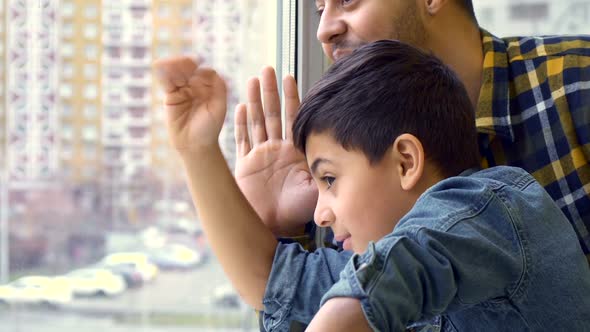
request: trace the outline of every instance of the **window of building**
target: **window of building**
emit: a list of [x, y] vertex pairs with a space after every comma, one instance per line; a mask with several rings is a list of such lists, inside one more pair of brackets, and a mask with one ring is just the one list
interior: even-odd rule
[[92, 4], [88, 5], [87, 4], [84, 13], [85, 17], [88, 19], [93, 19], [98, 17], [98, 10], [96, 5]]
[[72, 93], [72, 88], [71, 84], [65, 83], [63, 83], [60, 87], [60, 93], [61, 97], [65, 98], [69, 98], [72, 97], [73, 91]]
[[63, 37], [68, 38], [68, 39], [73, 37], [74, 35], [74, 33], [73, 24], [69, 22], [66, 22], [62, 25], [61, 30]]
[[94, 39], [97, 37], [98, 29], [96, 24], [86, 24], [84, 28], [84, 37], [87, 39]]
[[97, 140], [98, 136], [98, 132], [96, 126], [90, 125], [86, 126], [85, 126], [83, 130], [82, 135], [83, 140], [92, 142]]
[[74, 73], [73, 66], [71, 62], [63, 62], [62, 65], [62, 75], [63, 79], [68, 79], [72, 78]]
[[95, 64], [85, 64], [84, 67], [84, 75], [85, 79], [90, 80], [97, 80], [98, 78], [98, 74], [97, 65]]
[[74, 2], [70, 1], [62, 1], [60, 4], [60, 11], [62, 16], [68, 18], [73, 16], [75, 11], [75, 6]]
[[93, 99], [97, 98], [98, 94], [97, 86], [94, 84], [88, 84], [85, 86], [84, 93], [84, 97], [87, 99]]
[[96, 45], [92, 44], [87, 44], [85, 47], [85, 54], [87, 59], [90, 60], [94, 60], [98, 58], [98, 49]]
[[160, 3], [159, 5], [158, 12], [158, 16], [161, 18], [169, 18], [171, 9], [170, 10], [170, 5], [165, 3]]
[[60, 49], [61, 47], [61, 55], [65, 57], [69, 58], [74, 56], [74, 48], [73, 44], [69, 43], [62, 43]]
[[89, 120], [93, 120], [97, 118], [97, 106], [94, 104], [86, 104], [84, 107], [84, 114], [85, 118]]

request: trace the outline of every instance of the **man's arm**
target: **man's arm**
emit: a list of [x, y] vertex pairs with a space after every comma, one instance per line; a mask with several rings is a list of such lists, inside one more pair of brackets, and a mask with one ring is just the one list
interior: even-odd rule
[[172, 145], [179, 153], [187, 171], [189, 187], [206, 235], [225, 272], [244, 300], [256, 309], [262, 309], [262, 301], [277, 242], [274, 236], [262, 223], [258, 216], [245, 199], [235, 182], [219, 147], [218, 138], [225, 119], [227, 97], [225, 83], [215, 71], [198, 66], [193, 60], [187, 57], [174, 57], [154, 62], [154, 70], [165, 92], [165, 109], [170, 140]]

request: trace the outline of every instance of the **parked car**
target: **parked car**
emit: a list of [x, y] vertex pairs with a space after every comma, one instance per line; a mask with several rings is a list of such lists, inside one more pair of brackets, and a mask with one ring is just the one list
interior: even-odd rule
[[107, 255], [101, 260], [100, 264], [105, 267], [109, 268], [113, 268], [119, 265], [131, 265], [134, 269], [140, 273], [142, 278], [143, 282], [149, 282], [155, 278], [159, 271], [158, 267], [151, 262], [149, 258], [145, 253], [137, 252], [121, 252]]
[[135, 288], [139, 287], [143, 285], [143, 278], [139, 270], [135, 266], [134, 264], [126, 263], [107, 266], [102, 263], [98, 263], [93, 267], [98, 268], [108, 269], [115, 274], [122, 276], [126, 284], [127, 288]]
[[211, 300], [213, 305], [224, 308], [241, 308], [242, 302], [237, 292], [231, 284], [225, 284], [216, 287], [213, 292], [212, 298]]
[[60, 278], [67, 281], [72, 289], [75, 296], [115, 296], [121, 294], [127, 288], [123, 277], [114, 273], [107, 269], [95, 268], [82, 268], [71, 272]]
[[184, 270], [194, 268], [203, 262], [203, 257], [199, 252], [181, 244], [170, 244], [156, 249], [152, 249], [147, 252], [149, 259], [161, 269], [166, 270], [177, 270], [179, 269]]
[[56, 308], [71, 302], [72, 298], [72, 291], [68, 284], [57, 278], [42, 276], [27, 276], [18, 279], [8, 284], [0, 286], [0, 301], [6, 305], [21, 304], [26, 304], [39, 305]]

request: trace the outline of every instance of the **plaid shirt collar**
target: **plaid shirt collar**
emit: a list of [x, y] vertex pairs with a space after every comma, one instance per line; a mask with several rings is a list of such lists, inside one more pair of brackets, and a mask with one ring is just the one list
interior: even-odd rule
[[485, 30], [481, 29], [483, 48], [483, 63], [482, 84], [476, 111], [476, 125], [478, 132], [500, 137], [514, 141], [514, 135], [512, 131], [510, 112], [510, 85], [508, 51], [505, 41], [491, 34]]

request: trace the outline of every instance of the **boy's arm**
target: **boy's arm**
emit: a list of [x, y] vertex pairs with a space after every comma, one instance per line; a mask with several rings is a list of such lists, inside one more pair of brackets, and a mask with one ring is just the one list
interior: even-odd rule
[[337, 297], [329, 300], [323, 305], [306, 330], [310, 332], [324, 332], [355, 331], [362, 332], [365, 331], [373, 331], [365, 317], [359, 300], [352, 298], [347, 298]]
[[[524, 270], [522, 253], [516, 234], [506, 229], [495, 229], [476, 217], [473, 221], [464, 221], [455, 225], [452, 230], [440, 231], [409, 224], [396, 230], [376, 243], [371, 243], [364, 254], [353, 256], [344, 267], [339, 280], [322, 298], [322, 307], [334, 299], [343, 298], [353, 298], [359, 301], [369, 325], [380, 331], [401, 331], [410, 323], [436, 316], [448, 310], [459, 310], [492, 298], [510, 298], [521, 285], [520, 281]], [[321, 315], [318, 319], [325, 321], [340, 319], [333, 311], [329, 312], [320, 310]], [[334, 315], [326, 319], [324, 316]]]
[[246, 302], [257, 309], [262, 309], [262, 301], [277, 242], [274, 236], [262, 223], [258, 216], [245, 199], [236, 184], [219, 147], [218, 138], [225, 119], [227, 97], [225, 83], [215, 71], [198, 66], [193, 60], [187, 57], [174, 57], [154, 62], [154, 70], [165, 92], [165, 109], [170, 140], [172, 145], [179, 153], [186, 169], [190, 191], [204, 229], [213, 250], [231, 281]]

